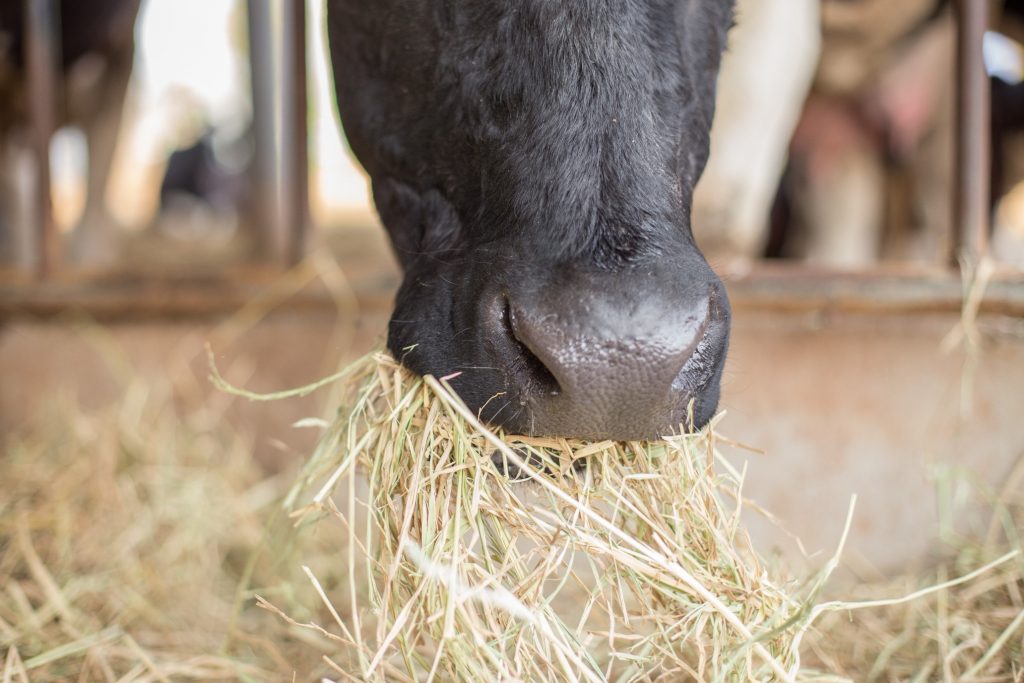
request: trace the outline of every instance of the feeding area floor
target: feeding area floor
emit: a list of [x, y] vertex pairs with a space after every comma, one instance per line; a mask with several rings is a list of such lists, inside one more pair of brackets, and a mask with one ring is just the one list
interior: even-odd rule
[[[928, 572], [851, 582], [819, 571], [801, 575], [759, 555], [749, 542], [740, 516], [744, 475], [715, 454], [724, 439], [711, 433], [666, 444], [579, 444], [556, 440], [511, 439], [507, 450], [465, 416], [445, 387], [409, 377], [386, 356], [371, 355], [327, 387], [329, 410], [299, 426], [325, 434], [304, 470], [266, 468], [252, 458], [253, 438], [226, 418], [237, 396], [191, 406], [174, 383], [138, 382], [126, 371], [119, 400], [101, 409], [85, 408], [70, 396], [4, 440], [0, 468], [0, 638], [3, 681], [304, 680], [471, 680], [495, 674], [525, 680], [894, 680], [1020, 681], [1024, 633], [1024, 563], [1019, 554], [1024, 505], [1024, 465], [1015, 468], [996, 491], [974, 485], [968, 476], [949, 484], [951, 495], [976, 497], [987, 512], [967, 535], [952, 535]], [[536, 470], [524, 481], [513, 481], [495, 468], [490, 454], [535, 455], [518, 464]]]

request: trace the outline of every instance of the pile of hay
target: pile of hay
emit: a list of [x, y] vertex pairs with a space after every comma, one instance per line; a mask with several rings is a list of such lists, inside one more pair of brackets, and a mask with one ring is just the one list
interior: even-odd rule
[[[968, 472], [944, 467], [935, 473], [942, 507], [943, 558], [930, 571], [865, 582], [844, 588], [850, 599], [859, 600], [857, 610], [836, 610], [823, 617], [805, 641], [805, 649], [817, 667], [855, 681], [962, 681], [1019, 683], [1024, 680], [1024, 553], [1024, 458], [1020, 459], [997, 491], [990, 490]], [[987, 514], [965, 531], [963, 518], [975, 516], [979, 510]], [[981, 577], [978, 567], [991, 567]], [[962, 577], [949, 586], [950, 577]]]
[[[363, 680], [415, 680], [440, 674], [444, 680], [599, 680], [652, 674], [700, 679], [788, 677], [799, 661], [784, 624], [802, 610], [802, 601], [768, 578], [739, 524], [738, 506], [727, 510], [721, 496], [727, 492], [739, 501], [739, 481], [735, 475], [716, 475], [712, 467], [713, 432], [657, 444], [586, 443], [514, 437], [505, 442], [489, 432], [436, 380], [412, 377], [387, 356], [377, 355], [356, 369], [358, 391], [351, 408], [334, 423], [310, 464], [306, 479], [290, 500], [297, 501], [316, 483], [311, 502], [295, 513], [302, 524], [330, 515], [348, 536], [351, 577], [343, 618], [335, 624], [350, 653], [337, 669]], [[516, 483], [491, 463], [495, 450], [529, 475], [531, 484]], [[332, 504], [331, 493], [343, 482], [347, 493], [343, 512]], [[368, 481], [366, 494], [360, 497], [358, 479], [364, 471]]]
[[[169, 387], [134, 383], [115, 407], [84, 411], [71, 399], [56, 403], [34, 423], [0, 441], [0, 681], [284, 681], [298, 671], [304, 678], [323, 673], [319, 658], [327, 643], [293, 631], [253, 603], [250, 586], [284, 601], [298, 581], [261, 548], [271, 541], [267, 521], [279, 516], [279, 503], [294, 475], [270, 477], [251, 460], [251, 443], [210, 413], [185, 414], [175, 409]], [[296, 602], [313, 602], [314, 593], [297, 591]]]
[[[330, 521], [348, 572], [341, 584], [327, 586], [311, 568], [305, 573], [332, 615], [332, 621], [309, 626], [337, 641], [337, 652], [325, 661], [345, 680], [410, 681], [426, 680], [587, 681], [626, 680], [837, 680], [824, 668], [860, 680], [870, 671], [843, 664], [841, 653], [852, 645], [864, 664], [871, 650], [859, 628], [842, 627], [852, 609], [892, 606], [819, 601], [819, 593], [837, 557], [814, 579], [797, 584], [767, 567], [752, 548], [740, 521], [743, 475], [718, 456], [713, 429], [656, 443], [585, 442], [497, 435], [485, 429], [442, 382], [411, 376], [386, 355], [378, 354], [349, 368], [351, 392], [287, 501], [300, 528]], [[988, 648], [974, 659], [972, 674], [984, 673], [986, 680], [1013, 680], [1020, 657], [1019, 617], [1009, 624], [989, 613], [974, 634]], [[1019, 603], [1020, 591], [996, 595], [992, 588], [1019, 585], [1021, 560], [1011, 552], [952, 585], [924, 590], [925, 595], [943, 595], [960, 583], [999, 568], [977, 592], [1002, 603], [1001, 615]], [[518, 468], [529, 481], [510, 479], [493, 464], [494, 455]], [[871, 675], [887, 671], [895, 646], [886, 642]], [[822, 615], [834, 615], [824, 632], [813, 628]], [[805, 649], [822, 669], [801, 665]], [[903, 634], [922, 624], [907, 620]]]
[[[767, 565], [751, 547], [741, 524], [743, 475], [718, 456], [713, 430], [660, 443], [598, 443], [507, 437], [512, 448], [480, 426], [441, 382], [412, 377], [379, 353], [322, 382], [346, 394], [334, 422], [306, 421], [326, 432], [298, 485], [288, 491], [293, 474], [268, 475], [251, 460], [251, 439], [236, 432], [218, 414], [181, 412], [169, 387], [131, 384], [118, 405], [96, 413], [66, 402], [0, 447], [0, 681], [354, 680], [525, 680], [947, 680], [1020, 682], [1024, 647], [1024, 565], [1019, 554], [1024, 508], [1024, 464], [987, 500], [993, 523], [960, 540], [937, 574], [862, 585], [852, 591], [860, 603], [823, 602], [820, 594], [833, 561], [817, 576], [794, 582], [781, 567]], [[495, 451], [526, 472], [527, 481], [510, 480], [491, 463]]]

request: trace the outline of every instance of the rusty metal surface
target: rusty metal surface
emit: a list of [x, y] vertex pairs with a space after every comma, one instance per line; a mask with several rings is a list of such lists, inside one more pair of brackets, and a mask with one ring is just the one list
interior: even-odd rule
[[[259, 320], [132, 321], [103, 327], [101, 331], [87, 320], [73, 320], [64, 325], [40, 324], [27, 320], [0, 326], [0, 440], [48, 410], [67, 405], [55, 398], [72, 392], [86, 411], [124, 399], [126, 386], [167, 387], [169, 382], [181, 391], [177, 399], [209, 408], [252, 436], [252, 454], [273, 470], [296, 465], [311, 451], [319, 432], [291, 427], [299, 418], [323, 414], [323, 401], [331, 392], [301, 397], [285, 402], [236, 402], [225, 414], [218, 413], [228, 397], [210, 384], [204, 345], [209, 341], [219, 366], [229, 379], [256, 391], [271, 391], [304, 384], [335, 372], [341, 364], [376, 346], [387, 316], [363, 316], [356, 322], [334, 311], [296, 312], [273, 312]], [[120, 371], [130, 367], [130, 376]]]
[[982, 41], [989, 22], [989, 3], [982, 0], [960, 0], [956, 3], [958, 34], [957, 84], [956, 171], [954, 194], [954, 253], [951, 258], [955, 264], [959, 256], [964, 256], [972, 263], [987, 251], [989, 231], [989, 210], [991, 155], [991, 108], [989, 79], [985, 68], [982, 51]]
[[33, 199], [37, 228], [34, 240], [36, 275], [41, 278], [49, 277], [59, 266], [60, 246], [51, 199], [51, 183], [49, 149], [55, 125], [56, 95], [60, 78], [58, 72], [60, 57], [59, 7], [56, 0], [23, 0], [27, 3], [26, 22], [25, 60], [28, 72], [27, 86], [35, 166], [34, 170]]

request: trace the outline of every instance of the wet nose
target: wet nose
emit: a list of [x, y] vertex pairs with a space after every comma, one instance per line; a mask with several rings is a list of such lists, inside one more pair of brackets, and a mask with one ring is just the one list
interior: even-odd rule
[[592, 438], [634, 439], [656, 437], [704, 425], [717, 408], [720, 375], [728, 339], [728, 304], [719, 281], [707, 281], [664, 286], [658, 280], [627, 283], [601, 276], [567, 281], [508, 302], [511, 333], [521, 348], [532, 390], [523, 393], [530, 432]]

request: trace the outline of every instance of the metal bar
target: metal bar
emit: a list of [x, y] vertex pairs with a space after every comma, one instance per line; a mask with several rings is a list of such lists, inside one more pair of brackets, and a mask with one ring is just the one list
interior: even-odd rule
[[973, 264], [986, 253], [988, 244], [991, 155], [990, 86], [983, 59], [982, 46], [984, 34], [988, 27], [989, 3], [985, 0], [958, 0], [956, 4], [958, 45], [957, 72], [956, 181], [954, 195], [954, 251], [951, 256], [954, 263], [962, 256]]
[[286, 263], [288, 233], [282, 203], [279, 169], [278, 102], [279, 98], [275, 90], [275, 61], [274, 57], [273, 0], [248, 0], [249, 54], [253, 111], [254, 156], [251, 170], [255, 189], [252, 221], [259, 231], [259, 241], [263, 254], [277, 264]]
[[[792, 270], [778, 272], [756, 271], [747, 276], [725, 281], [733, 310], [781, 312], [786, 313], [857, 313], [913, 315], [931, 313], [961, 314], [965, 288], [960, 274], [945, 271], [907, 275], [875, 271], [853, 274]], [[1019, 273], [1001, 273], [988, 282], [979, 312], [986, 314], [1021, 316], [1024, 312], [1024, 276]]]
[[284, 62], [282, 85], [282, 150], [281, 159], [284, 211], [289, 240], [286, 249], [286, 265], [293, 265], [302, 259], [305, 250], [306, 234], [310, 221], [308, 186], [308, 108], [306, 37], [306, 0], [293, 0], [286, 4], [284, 20], [283, 47]]
[[[960, 316], [963, 304], [963, 283], [959, 275], [943, 268], [912, 273], [883, 270], [848, 273], [802, 268], [759, 268], [741, 277], [725, 278], [733, 310], [787, 314], [832, 314], [909, 315], [934, 313]], [[281, 274], [277, 268], [247, 269], [221, 273], [216, 277], [183, 276], [178, 278], [156, 278], [149, 275], [109, 280], [56, 281], [32, 285], [14, 280], [0, 281], [0, 320], [22, 316], [52, 316], [75, 310], [102, 319], [180, 317], [225, 314], [238, 309], [259, 292], [273, 286]], [[979, 309], [980, 314], [1024, 317], [1024, 274], [1007, 270], [996, 274], [988, 284]], [[357, 279], [352, 283], [361, 312], [385, 317], [391, 309], [399, 278], [394, 273], [390, 277]], [[309, 287], [289, 303], [289, 309], [337, 310], [337, 300], [323, 287]]]
[[[33, 284], [0, 284], [0, 324], [17, 319], [41, 320], [52, 319], [58, 323], [67, 323], [66, 313], [87, 315], [90, 319], [106, 322], [117, 320], [189, 319], [230, 315], [257, 299], [277, 291], [282, 281], [282, 270], [276, 267], [238, 277], [201, 277], [157, 278], [148, 276], [122, 281], [91, 281], [75, 279], [63, 279]], [[385, 288], [368, 281], [354, 283], [353, 290], [361, 313], [376, 316], [382, 325], [390, 312], [398, 279]], [[338, 310], [338, 300], [329, 290], [315, 283], [289, 296], [280, 309], [288, 312], [311, 311], [335, 316]]]
[[27, 82], [28, 107], [31, 124], [35, 164], [35, 177], [33, 186], [36, 227], [33, 246], [35, 271], [38, 278], [49, 278], [59, 266], [60, 254], [60, 243], [54, 218], [51, 196], [51, 178], [49, 158], [49, 149], [55, 125], [56, 94], [59, 81], [58, 70], [60, 62], [59, 11], [56, 0], [26, 0], [25, 61], [28, 75]]

